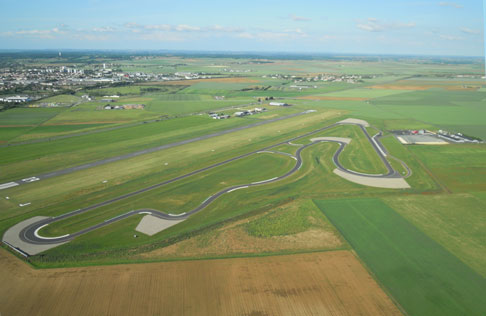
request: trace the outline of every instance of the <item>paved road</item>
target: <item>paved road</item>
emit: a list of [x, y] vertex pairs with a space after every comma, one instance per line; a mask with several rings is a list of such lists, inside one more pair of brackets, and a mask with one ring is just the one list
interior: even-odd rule
[[340, 144], [339, 149], [333, 154], [333, 161], [336, 166], [345, 172], [371, 177], [381, 177], [383, 178], [400, 176], [391, 166], [385, 158], [381, 143], [379, 142], [379, 138], [372, 139], [381, 134], [381, 132], [371, 138], [364, 127], [360, 126], [377, 153], [381, 157], [389, 172], [384, 175], [361, 174], [345, 168], [339, 163], [339, 157], [346, 145], [346, 143], [340, 141], [322, 140], [303, 145], [297, 149], [295, 156], [287, 153], [274, 152], [272, 153], [289, 155], [296, 160], [295, 166], [289, 171], [281, 176], [261, 181], [226, 188], [209, 197], [197, 207], [189, 212], [176, 215], [168, 214], [152, 209], [145, 209], [133, 210], [72, 234], [58, 237], [48, 238], [39, 236], [37, 232], [43, 227], [51, 223], [77, 215], [99, 207], [107, 205], [127, 198], [174, 182], [237, 160], [262, 152], [267, 152], [276, 147], [285, 144], [301, 139], [339, 125], [339, 122], [273, 145], [245, 154], [224, 161], [145, 188], [81, 209], [52, 218], [48, 218], [32, 224], [26, 227], [21, 231], [19, 236], [22, 241], [34, 244], [55, 244], [72, 240], [78, 236], [110, 224], [136, 214], [150, 213], [156, 217], [168, 220], [179, 220], [188, 218], [189, 216], [202, 210], [223, 194], [229, 193], [240, 189], [244, 189], [249, 187], [263, 185], [279, 181], [288, 177], [300, 169], [303, 164], [301, 154], [303, 150], [319, 142], [336, 142]]
[[146, 149], [139, 151], [113, 157], [92, 162], [73, 167], [68, 168], [42, 174], [36, 175], [6, 183], [0, 185], [0, 190], [9, 188], [15, 186], [22, 185], [46, 179], [71, 173], [77, 171], [86, 169], [106, 164], [147, 154], [166, 149], [191, 143], [227, 134], [274, 122], [291, 118], [309, 113], [309, 111], [305, 111], [277, 118], [266, 120], [251, 124], [230, 129], [186, 140], [163, 145]]

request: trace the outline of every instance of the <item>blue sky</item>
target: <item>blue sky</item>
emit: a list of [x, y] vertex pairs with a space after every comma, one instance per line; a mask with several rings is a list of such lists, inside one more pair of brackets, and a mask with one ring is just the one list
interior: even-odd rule
[[10, 1], [0, 0], [0, 49], [168, 49], [218, 51], [261, 51], [333, 53], [455, 55], [464, 56], [483, 56], [484, 47], [483, 0], [447, 1], [382, 0], [356, 1], [272, 1], [210, 1], [154, 1], [148, 0], [126, 1], [99, 1], [95, 0], [79, 1]]

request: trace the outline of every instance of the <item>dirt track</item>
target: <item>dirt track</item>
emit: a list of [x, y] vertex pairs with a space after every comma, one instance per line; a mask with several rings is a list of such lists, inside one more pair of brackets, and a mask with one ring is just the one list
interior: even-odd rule
[[2, 249], [0, 255], [0, 315], [199, 315], [400, 315], [399, 311], [353, 255], [347, 251], [329, 252], [286, 256], [158, 263], [45, 270], [34, 270]]

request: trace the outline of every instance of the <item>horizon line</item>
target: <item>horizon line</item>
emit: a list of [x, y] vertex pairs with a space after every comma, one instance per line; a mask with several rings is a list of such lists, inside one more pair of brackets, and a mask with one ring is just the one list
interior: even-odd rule
[[123, 52], [146, 53], [150, 52], [169, 53], [178, 53], [182, 54], [186, 53], [205, 54], [221, 54], [234, 55], [243, 54], [266, 55], [276, 54], [274, 55], [315, 56], [355, 56], [378, 57], [432, 57], [467, 58], [479, 58], [483, 60], [486, 56], [486, 55], [449, 55], [409, 53], [361, 53], [339, 52], [304, 52], [292, 51], [288, 52], [282, 51], [262, 51], [254, 50], [242, 51], [220, 50], [199, 50], [177, 49], [169, 49], [139, 48], [135, 49], [127, 48], [105, 49], [87, 48], [0, 48], [0, 54], [10, 52], [10, 53], [21, 52], [57, 52], [61, 51], [72, 52]]

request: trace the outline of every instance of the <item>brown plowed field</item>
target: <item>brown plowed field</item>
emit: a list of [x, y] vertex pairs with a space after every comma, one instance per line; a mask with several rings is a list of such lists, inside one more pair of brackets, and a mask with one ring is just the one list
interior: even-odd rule
[[379, 287], [350, 251], [341, 251], [270, 257], [191, 261], [43, 270], [34, 270], [2, 249], [0, 253], [0, 315], [401, 315], [397, 308]]

